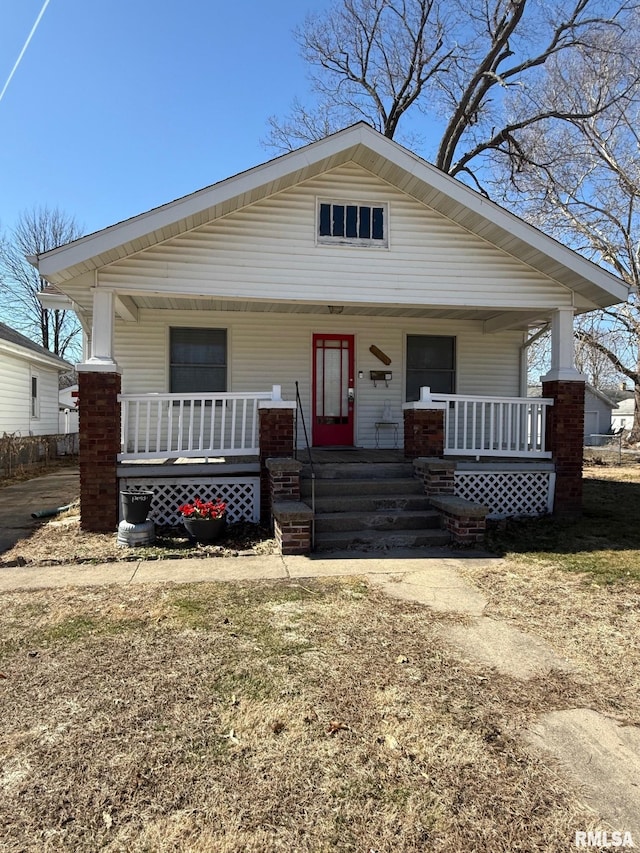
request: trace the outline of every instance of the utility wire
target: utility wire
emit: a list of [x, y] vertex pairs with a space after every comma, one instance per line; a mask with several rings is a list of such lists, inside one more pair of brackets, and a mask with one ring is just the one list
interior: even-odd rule
[[46, 9], [49, 4], [50, 0], [45, 0], [45, 1], [35, 22], [16, 61], [0, 94], [0, 101], [1, 101], [23, 57], [42, 18]]

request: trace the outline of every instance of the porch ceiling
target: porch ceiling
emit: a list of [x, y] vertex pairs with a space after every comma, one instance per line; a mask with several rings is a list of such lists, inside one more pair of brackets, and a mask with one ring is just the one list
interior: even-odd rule
[[[138, 308], [143, 309], [240, 312], [291, 314], [308, 314], [328, 316], [332, 314], [327, 304], [305, 302], [301, 303], [274, 301], [231, 300], [198, 298], [180, 298], [136, 295], [131, 298]], [[343, 316], [367, 316], [412, 317], [447, 320], [479, 320], [485, 322], [497, 317], [496, 307], [490, 308], [471, 307], [459, 309], [448, 307], [444, 308], [406, 305], [399, 306], [363, 305], [345, 305], [339, 313]], [[534, 325], [539, 325], [548, 319], [543, 313], [525, 314], [521, 312], [513, 312], [513, 322], [509, 322], [509, 313], [499, 313], [500, 318], [505, 318], [499, 328], [526, 329]]]

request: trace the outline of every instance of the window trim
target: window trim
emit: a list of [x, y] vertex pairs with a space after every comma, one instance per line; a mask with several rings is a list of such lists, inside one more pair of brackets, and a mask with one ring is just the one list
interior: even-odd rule
[[457, 394], [458, 366], [458, 354], [457, 335], [433, 332], [427, 332], [407, 331], [404, 336], [404, 390], [403, 397], [405, 402], [415, 402], [408, 400], [408, 379], [409, 375], [408, 340], [410, 337], [433, 338], [447, 338], [451, 340], [453, 345], [453, 367], [442, 372], [449, 372], [452, 376], [452, 381], [453, 391], [442, 392], [433, 391], [434, 396], [441, 394]]
[[[167, 362], [166, 387], [169, 393], [173, 393], [185, 396], [193, 396], [211, 394], [225, 394], [229, 392], [231, 381], [230, 358], [229, 359], [230, 345], [230, 331], [228, 327], [220, 325], [183, 325], [179, 324], [173, 325], [168, 323], [166, 329], [166, 344]], [[225, 333], [225, 391], [210, 391], [190, 392], [176, 391], [172, 390], [172, 355], [171, 348], [172, 330], [178, 330], [201, 331], [221, 331]]]
[[[40, 420], [40, 390], [39, 373], [32, 370], [30, 373], [30, 420]], [[35, 395], [33, 394], [35, 382]]]
[[[317, 246], [338, 245], [380, 249], [389, 249], [390, 245], [389, 236], [389, 206], [388, 202], [383, 202], [352, 198], [316, 197], [315, 218], [315, 242]], [[322, 204], [348, 206], [376, 208], [381, 208], [383, 212], [383, 235], [382, 239], [320, 235], [320, 210]]]

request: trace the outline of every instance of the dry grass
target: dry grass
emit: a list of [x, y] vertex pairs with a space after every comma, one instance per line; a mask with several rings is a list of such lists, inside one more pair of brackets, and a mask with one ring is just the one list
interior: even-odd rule
[[640, 725], [640, 531], [638, 524], [640, 505], [640, 465], [622, 467], [595, 466], [585, 469], [585, 515], [581, 520], [559, 524], [545, 521], [511, 525], [497, 538], [507, 563], [498, 569], [490, 569], [476, 561], [467, 561], [462, 569], [464, 574], [486, 594], [490, 602], [486, 614], [504, 619], [549, 641], [560, 654], [577, 664], [584, 680], [594, 687], [593, 707]]
[[218, 545], [193, 545], [181, 530], [160, 532], [154, 545], [131, 548], [118, 546], [116, 533], [100, 534], [81, 531], [77, 508], [71, 510], [43, 523], [30, 537], [19, 540], [14, 547], [0, 555], [0, 566], [29, 565], [55, 565], [75, 563], [96, 563], [210, 556], [229, 557], [244, 553], [259, 554], [275, 553], [275, 541], [267, 530], [257, 525], [243, 522], [228, 525], [224, 538]]
[[490, 536], [490, 547], [497, 553], [516, 561], [534, 565], [541, 563], [577, 573], [589, 573], [593, 581], [604, 584], [633, 583], [640, 582], [640, 484], [640, 464], [626, 467], [593, 466], [585, 469], [583, 515], [575, 520], [540, 519], [508, 522], [505, 529], [494, 531]]
[[591, 817], [552, 769], [526, 751], [515, 734], [519, 725], [540, 711], [589, 704], [598, 699], [582, 679], [558, 673], [526, 684], [470, 665], [440, 645], [434, 630], [441, 617], [422, 607], [392, 600], [354, 580], [50, 590], [2, 595], [0, 679], [0, 848], [7, 851], [187, 851], [193, 853], [368, 851], [399, 853], [406, 851], [560, 851], [572, 846], [575, 829], [588, 827]]
[[[1, 595], [0, 619], [0, 849], [9, 853], [123, 851], [130, 853], [244, 853], [250, 851], [382, 853], [491, 851], [495, 853], [534, 853], [570, 849], [577, 829], [587, 829], [594, 818], [556, 770], [525, 748], [517, 732], [541, 711], [590, 706], [637, 725], [640, 696], [640, 578], [626, 568], [640, 559], [634, 511], [640, 480], [638, 468], [589, 470], [587, 519], [572, 526], [528, 525], [504, 532], [503, 542], [513, 546], [500, 570], [488, 569], [484, 561], [467, 561], [465, 572], [490, 598], [487, 612], [546, 639], [577, 667], [574, 675], [557, 672], [525, 683], [469, 663], [440, 643], [435, 628], [448, 618], [419, 606], [393, 600], [355, 580], [115, 587], [18, 592]], [[83, 536], [72, 517], [45, 525], [30, 542], [41, 549], [39, 559], [96, 559], [97, 536]], [[103, 547], [115, 548], [111, 534]], [[618, 560], [607, 570], [609, 554]]]

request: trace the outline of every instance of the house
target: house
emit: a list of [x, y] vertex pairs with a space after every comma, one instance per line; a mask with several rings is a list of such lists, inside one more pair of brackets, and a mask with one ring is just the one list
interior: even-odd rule
[[603, 441], [602, 436], [611, 434], [613, 421], [612, 415], [616, 405], [606, 394], [586, 383], [585, 390], [584, 445], [593, 445], [597, 446]]
[[[615, 408], [616, 404], [609, 396], [585, 382], [584, 419], [584, 446], [600, 445], [603, 436], [612, 433], [612, 413]], [[529, 396], [539, 396], [541, 392], [541, 386], [530, 386], [528, 390]]]
[[64, 434], [77, 433], [79, 430], [79, 415], [77, 406], [78, 390], [78, 384], [73, 384], [59, 390], [59, 433]]
[[3, 323], [0, 323], [0, 393], [3, 401], [0, 410], [0, 434], [5, 433], [27, 436], [54, 435], [58, 433], [58, 386], [60, 373], [70, 370], [70, 364]]
[[[84, 362], [78, 365], [83, 525], [90, 529], [115, 529], [118, 487], [152, 486], [157, 495], [156, 519], [167, 520], [185, 494], [223, 492], [237, 515], [265, 515], [288, 481], [300, 476], [284, 467], [268, 476], [267, 457], [290, 458], [309, 443], [320, 466], [323, 448], [332, 448], [333, 462], [356, 458], [340, 448], [361, 448], [371, 459], [444, 459], [446, 489], [465, 500], [500, 505], [497, 513], [580, 512], [585, 382], [573, 362], [573, 315], [627, 300], [626, 284], [367, 126], [361, 123], [177, 200], [33, 258], [57, 303], [76, 310], [91, 345]], [[552, 331], [552, 368], [543, 379], [542, 398], [526, 397], [527, 329], [549, 323]], [[437, 481], [437, 466], [422, 475]], [[285, 497], [298, 498], [297, 486]]]
[[635, 408], [635, 400], [633, 396], [629, 398], [621, 400], [613, 411], [611, 420], [613, 432], [625, 431], [630, 431], [633, 427]]

